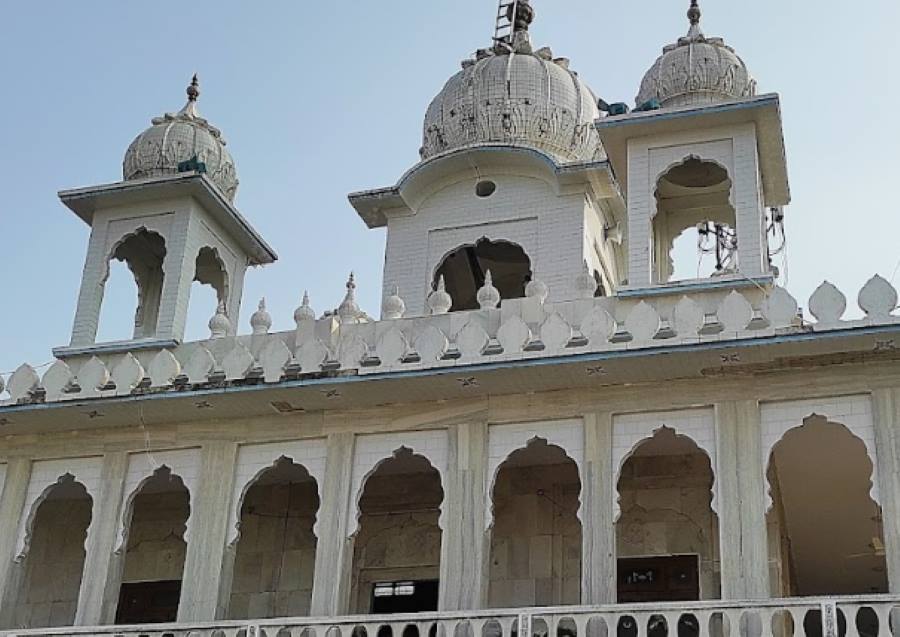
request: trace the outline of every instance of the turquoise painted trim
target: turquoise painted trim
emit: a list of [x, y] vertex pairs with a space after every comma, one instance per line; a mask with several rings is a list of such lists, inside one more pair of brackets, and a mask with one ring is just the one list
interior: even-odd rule
[[609, 129], [627, 125], [650, 122], [656, 122], [694, 117], [701, 114], [714, 114], [750, 110], [766, 106], [779, 105], [779, 99], [777, 95], [765, 95], [758, 98], [742, 102], [738, 102], [677, 111], [668, 110], [633, 112], [627, 115], [602, 118], [595, 122], [595, 129]]

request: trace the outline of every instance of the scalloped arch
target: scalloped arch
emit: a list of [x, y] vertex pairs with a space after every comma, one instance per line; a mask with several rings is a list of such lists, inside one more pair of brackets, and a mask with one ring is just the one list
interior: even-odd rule
[[583, 420], [572, 419], [563, 421], [548, 421], [514, 424], [494, 425], [488, 428], [488, 464], [485, 476], [486, 483], [485, 518], [485, 531], [489, 530], [493, 524], [493, 492], [500, 467], [514, 452], [525, 448], [536, 439], [542, 439], [549, 445], [561, 448], [564, 452], [576, 465], [581, 483], [578, 514], [579, 521], [584, 524], [582, 517], [584, 510], [584, 437]]
[[[831, 423], [843, 426], [855, 438], [863, 443], [872, 466], [869, 496], [876, 504], [882, 505], [878, 477], [879, 466], [877, 454], [871, 397], [867, 395], [848, 396], [767, 403], [761, 405], [762, 440], [761, 459], [761, 479], [768, 485], [767, 473], [773, 449], [789, 431], [805, 426], [806, 421], [816, 416], [824, 418]], [[768, 489], [766, 489], [765, 500], [765, 510], [769, 510], [773, 503]]]
[[315, 482], [317, 495], [320, 501], [313, 532], [319, 538], [321, 519], [320, 513], [323, 496], [323, 485], [325, 474], [326, 447], [323, 440], [302, 440], [287, 443], [266, 443], [241, 446], [238, 452], [233, 490], [229, 506], [228, 533], [226, 537], [226, 544], [231, 547], [239, 538], [240, 511], [246, 494], [261, 476], [274, 467], [283, 457], [303, 468]]
[[697, 441], [689, 435], [680, 433], [673, 427], [664, 424], [654, 430], [652, 434], [637, 441], [625, 455], [621, 457], [618, 464], [615, 468], [616, 484], [616, 492], [614, 521], [618, 522], [622, 515], [621, 504], [621, 492], [619, 488], [622, 470], [628, 461], [634, 457], [639, 450], [662, 434], [667, 433], [673, 434], [675, 438], [687, 442], [708, 460], [712, 482], [710, 486], [710, 510], [718, 517], [718, 482], [716, 478], [715, 456], [699, 445]]
[[579, 484], [578, 506], [576, 513], [579, 523], [584, 524], [583, 516], [584, 512], [584, 491], [582, 471], [579, 464], [562, 446], [548, 442], [547, 438], [542, 436], [533, 436], [525, 445], [515, 449], [508, 454], [505, 459], [495, 467], [489, 477], [489, 488], [488, 492], [485, 530], [491, 530], [495, 521], [494, 491], [496, 487], [498, 476], [508, 461], [518, 454], [523, 453], [542, 445], [549, 449], [559, 451], [564, 457], [566, 462], [574, 465], [578, 474]]
[[446, 430], [410, 432], [392, 434], [373, 434], [358, 437], [355, 451], [351, 482], [348, 522], [346, 537], [351, 538], [359, 531], [360, 503], [365, 487], [366, 481], [386, 462], [395, 458], [399, 452], [405, 449], [415, 456], [425, 459], [438, 474], [444, 496], [440, 508], [439, 527], [444, 530], [446, 510], [448, 434]]
[[651, 220], [655, 219], [659, 212], [659, 189], [661, 180], [675, 168], [685, 165], [691, 161], [714, 164], [726, 172], [728, 185], [728, 200], [732, 208], [736, 207], [735, 203], [734, 172], [727, 164], [727, 160], [721, 157], [717, 157], [710, 153], [699, 153], [695, 151], [685, 152], [681, 158], [670, 162], [656, 172], [651, 181], [653, 185], [654, 204], [651, 208]]
[[[95, 499], [89, 491], [86, 485], [76, 479], [72, 473], [67, 472], [57, 478], [55, 483], [46, 486], [37, 498], [32, 501], [28, 511], [28, 515], [24, 517], [22, 529], [16, 551], [15, 561], [20, 562], [24, 561], [29, 552], [37, 514], [44, 503], [56, 489], [69, 485], [79, 487], [84, 490], [85, 495], [90, 502], [92, 511], [91, 521], [86, 532], [89, 535], [94, 523], [93, 507]], [[84, 542], [87, 543], [87, 534]]]

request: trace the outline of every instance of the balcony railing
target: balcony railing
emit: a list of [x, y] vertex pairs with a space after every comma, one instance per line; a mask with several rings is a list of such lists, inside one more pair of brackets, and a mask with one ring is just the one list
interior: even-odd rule
[[135, 626], [75, 627], [0, 632], [3, 637], [24, 636], [167, 637], [519, 637], [613, 637], [621, 637], [895, 637], [900, 626], [891, 627], [891, 616], [900, 610], [900, 596], [873, 595], [871, 596], [776, 599], [732, 602], [712, 601], [582, 607], [554, 607], [388, 615], [368, 615], [327, 618], [287, 618], [188, 624], [179, 623]]

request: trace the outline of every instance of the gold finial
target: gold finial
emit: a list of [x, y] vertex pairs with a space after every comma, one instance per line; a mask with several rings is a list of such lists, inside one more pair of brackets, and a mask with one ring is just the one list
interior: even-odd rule
[[187, 94], [189, 102], [196, 102], [200, 94], [199, 85], [198, 75], [194, 73], [190, 84], [187, 89]]

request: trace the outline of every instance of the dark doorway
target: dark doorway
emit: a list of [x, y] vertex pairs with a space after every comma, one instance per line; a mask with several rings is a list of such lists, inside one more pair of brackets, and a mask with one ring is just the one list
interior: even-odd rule
[[412, 613], [436, 611], [438, 607], [438, 580], [423, 580], [419, 581], [390, 582], [376, 583], [373, 588], [371, 609], [373, 614]]
[[700, 599], [699, 582], [699, 559], [697, 555], [686, 555], [682, 556], [665, 556], [641, 558], [618, 559], [618, 603], [628, 603], [683, 601], [696, 601]]
[[115, 624], [141, 624], [175, 622], [177, 618], [177, 614], [182, 583], [178, 580], [130, 583], [122, 583]]
[[525, 296], [525, 287], [531, 278], [531, 264], [528, 256], [521, 247], [510, 242], [481, 239], [474, 245], [462, 246], [446, 256], [435, 273], [434, 286], [444, 276], [446, 290], [453, 300], [451, 311], [473, 310], [478, 309], [477, 292], [485, 284], [486, 272], [491, 271], [493, 285], [497, 288], [502, 299], [521, 298]]

